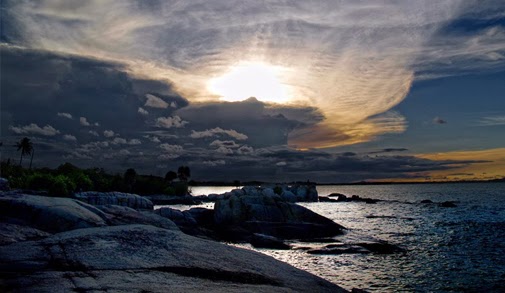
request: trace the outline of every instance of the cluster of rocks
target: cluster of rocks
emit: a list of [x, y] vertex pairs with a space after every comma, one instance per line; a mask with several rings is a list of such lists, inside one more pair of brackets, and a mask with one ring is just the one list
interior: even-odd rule
[[327, 196], [320, 196], [319, 199], [320, 202], [363, 202], [369, 204], [374, 204], [380, 201], [381, 200], [376, 199], [361, 197], [358, 195], [353, 195], [349, 197], [343, 194], [337, 193], [333, 193]]
[[229, 192], [226, 192], [222, 194], [214, 194], [193, 196], [194, 199], [204, 202], [214, 202], [223, 199], [227, 199], [234, 195], [239, 196], [245, 195], [250, 196], [258, 196], [262, 195], [271, 196], [277, 195], [287, 202], [318, 202], [318, 193], [315, 185], [311, 184], [306, 185], [298, 184], [293, 185], [277, 185], [255, 186], [245, 186], [240, 189], [235, 189]]
[[438, 206], [442, 207], [446, 207], [450, 208], [457, 207], [457, 206], [454, 201], [447, 201], [436, 203], [431, 200], [427, 199], [425, 200], [423, 200], [419, 203], [424, 204], [438, 204]]
[[[313, 275], [259, 253], [188, 235], [180, 231], [179, 227], [209, 222], [237, 225], [258, 219], [262, 214], [257, 202], [246, 197], [223, 199], [218, 210], [194, 209], [182, 213], [164, 209], [152, 212], [152, 204], [118, 193], [105, 195], [97, 194], [86, 196], [80, 195], [78, 199], [58, 198], [12, 192], [3, 192], [0, 196], [0, 291], [8, 292], [101, 291], [128, 292], [191, 292], [195, 291], [216, 292], [279, 292], [305, 291], [332, 292], [346, 292], [342, 288]], [[280, 212], [293, 212], [282, 216], [285, 223], [301, 223], [318, 217], [289, 206], [276, 195], [268, 199], [260, 195], [261, 201], [271, 201], [270, 210]], [[232, 204], [237, 204], [241, 208], [233, 209]], [[253, 212], [243, 211], [254, 206]], [[176, 219], [177, 225], [168, 218]], [[303, 217], [295, 220], [294, 215]], [[109, 199], [115, 196], [117, 200]]]

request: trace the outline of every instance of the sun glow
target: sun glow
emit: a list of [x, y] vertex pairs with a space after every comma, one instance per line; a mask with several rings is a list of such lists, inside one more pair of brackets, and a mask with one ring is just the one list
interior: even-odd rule
[[211, 79], [208, 84], [208, 89], [214, 94], [219, 95], [221, 100], [230, 102], [239, 101], [254, 97], [263, 102], [278, 103], [285, 103], [290, 101], [287, 85], [282, 84], [280, 79], [285, 69], [281, 67], [269, 65], [264, 63], [250, 62], [244, 62], [234, 66], [230, 70], [218, 77]]

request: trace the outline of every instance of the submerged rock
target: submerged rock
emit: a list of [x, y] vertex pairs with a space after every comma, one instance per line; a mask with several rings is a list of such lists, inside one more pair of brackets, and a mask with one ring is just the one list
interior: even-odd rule
[[441, 207], [445, 207], [448, 208], [457, 207], [457, 206], [454, 202], [450, 201], [447, 201], [439, 203], [440, 208]]
[[307, 253], [312, 254], [328, 255], [349, 254], [366, 254], [370, 253], [381, 254], [390, 254], [404, 252], [405, 250], [395, 245], [381, 241], [379, 242], [372, 242], [350, 243], [342, 243], [330, 244], [323, 247], [312, 249], [307, 250]]
[[254, 233], [250, 241], [251, 245], [257, 248], [266, 248], [282, 250], [288, 250], [292, 247], [291, 246], [285, 243], [282, 240], [275, 237], [270, 236], [262, 234]]

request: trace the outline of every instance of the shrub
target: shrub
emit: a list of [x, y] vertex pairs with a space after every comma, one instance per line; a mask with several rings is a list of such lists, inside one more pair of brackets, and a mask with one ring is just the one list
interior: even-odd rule
[[187, 195], [188, 193], [188, 187], [187, 183], [183, 182], [178, 182], [174, 184], [175, 194], [175, 195], [182, 196]]
[[275, 186], [273, 189], [274, 193], [280, 195], [281, 195], [283, 190], [282, 191], [282, 187], [278, 186]]
[[63, 197], [71, 195], [76, 189], [76, 185], [69, 178], [64, 175], [52, 176], [54, 175], [36, 173], [28, 178], [28, 188], [36, 190], [43, 190], [48, 192], [52, 196]]
[[172, 195], [170, 196], [176, 195], [176, 191], [174, 187], [168, 186], [170, 187], [165, 188], [163, 192], [163, 194], [168, 195]]
[[75, 190], [78, 191], [88, 191], [92, 189], [93, 189], [93, 183], [91, 179], [86, 174], [79, 172], [74, 172], [70, 177], [71, 180], [75, 186]]

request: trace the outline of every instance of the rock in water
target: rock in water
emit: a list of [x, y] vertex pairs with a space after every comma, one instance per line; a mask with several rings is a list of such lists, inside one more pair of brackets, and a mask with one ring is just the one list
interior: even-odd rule
[[90, 291], [99, 292], [243, 292], [347, 292], [341, 288], [325, 280], [259, 253], [189, 236], [177, 231], [142, 225], [126, 225], [120, 226], [81, 229], [57, 234], [41, 240], [20, 242], [0, 247], [0, 292], [86, 292]]
[[216, 225], [224, 229], [232, 227], [241, 227], [253, 233], [258, 233], [286, 239], [296, 239], [326, 237], [334, 236], [342, 233], [343, 227], [327, 218], [315, 213], [304, 207], [285, 201], [279, 196], [256, 195], [252, 196], [247, 195], [243, 196], [232, 195], [229, 199], [222, 199], [217, 201], [214, 208], [214, 218]]

